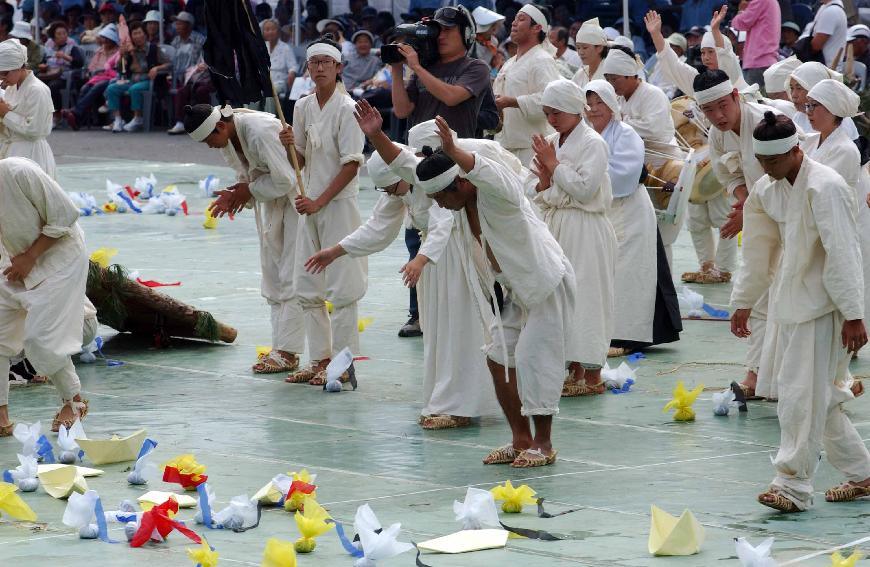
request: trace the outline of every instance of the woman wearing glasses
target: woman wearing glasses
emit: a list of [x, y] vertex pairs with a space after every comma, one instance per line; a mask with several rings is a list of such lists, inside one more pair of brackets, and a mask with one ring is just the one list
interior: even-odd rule
[[[307, 48], [307, 59], [310, 76], [315, 85], [315, 92], [299, 100], [294, 109], [293, 127], [282, 131], [281, 140], [289, 152], [295, 150], [298, 163], [303, 169], [304, 195], [296, 196], [296, 209], [305, 219], [300, 223], [297, 241], [297, 261], [303, 261], [321, 250], [335, 245], [362, 224], [357, 201], [359, 169], [363, 162], [364, 136], [354, 117], [354, 102], [346, 91], [340, 78], [342, 54], [338, 44], [327, 34]], [[358, 302], [367, 290], [367, 258], [342, 257], [335, 261], [329, 270], [314, 275], [297, 266], [294, 279], [302, 310], [310, 357], [309, 367], [288, 376], [287, 381], [293, 383], [325, 384], [325, 370], [333, 355], [348, 347], [352, 353], [359, 353]], [[327, 299], [335, 306], [330, 318], [325, 304]]]

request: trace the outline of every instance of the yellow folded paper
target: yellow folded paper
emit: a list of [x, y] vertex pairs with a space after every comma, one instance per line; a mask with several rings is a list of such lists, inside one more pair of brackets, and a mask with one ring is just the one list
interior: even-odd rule
[[679, 381], [673, 392], [673, 399], [661, 410], [665, 413], [672, 409], [675, 410], [673, 418], [676, 421], [693, 421], [695, 418], [695, 413], [691, 406], [703, 390], [705, 385], [701, 384], [691, 391], [686, 390], [683, 382]]
[[126, 437], [120, 437], [114, 436], [110, 439], [75, 439], [78, 444], [92, 463], [98, 465], [131, 461], [135, 461], [147, 434], [146, 430], [142, 429]]
[[37, 474], [40, 482], [47, 493], [53, 497], [59, 499], [66, 499], [74, 492], [78, 492], [83, 494], [89, 489], [84, 477], [75, 465], [63, 465], [59, 467], [49, 470], [44, 470]]
[[[79, 473], [86, 478], [100, 476], [104, 474], [104, 470], [79, 466], [75, 466]], [[72, 465], [54, 464], [39, 464], [37, 468], [37, 474], [54, 470], [63, 467]]]
[[854, 567], [857, 561], [864, 557], [860, 552], [856, 550], [848, 558], [844, 558], [839, 552], [834, 552], [831, 558], [832, 563], [832, 567]]
[[103, 268], [108, 268], [110, 260], [118, 253], [118, 249], [114, 248], [102, 247], [91, 253], [90, 260], [96, 263]]
[[694, 516], [688, 509], [683, 512], [679, 518], [673, 516], [653, 505], [651, 509], [651, 524], [648, 545], [649, 553], [661, 556], [686, 556], [698, 553], [705, 537], [704, 529]]
[[191, 508], [196, 507], [197, 501], [192, 497], [187, 495], [168, 492], [154, 491], [150, 491], [136, 499], [143, 511], [147, 511], [155, 506], [163, 503], [168, 500], [171, 496], [175, 498], [178, 503], [179, 508]]
[[11, 483], [0, 482], [0, 516], [4, 513], [16, 519], [27, 521], [36, 521], [37, 517], [35, 513], [15, 492], [19, 489]]
[[509, 480], [503, 485], [494, 487], [490, 491], [496, 501], [503, 501], [502, 507], [502, 511], [506, 513], [518, 513], [522, 512], [522, 508], [527, 505], [534, 505], [538, 502], [534, 497], [537, 493], [527, 485], [521, 485], [515, 489]]
[[201, 545], [199, 548], [188, 548], [187, 552], [189, 559], [199, 567], [216, 567], [218, 563], [219, 554], [211, 549], [206, 540], [203, 537]]
[[456, 554], [491, 549], [505, 548], [510, 532], [500, 529], [482, 529], [480, 530], [464, 530], [445, 536], [420, 543], [417, 547], [422, 550], [439, 553]]
[[329, 515], [323, 507], [319, 505], [314, 498], [309, 497], [305, 499], [303, 504], [304, 512], [295, 512], [295, 521], [302, 537], [294, 543], [295, 551], [299, 553], [311, 553], [316, 547], [316, 543], [315, 538], [335, 527], [335, 523], [327, 521], [331, 519]]
[[297, 562], [293, 543], [274, 538], [270, 538], [267, 542], [265, 548], [261, 567], [297, 567]]

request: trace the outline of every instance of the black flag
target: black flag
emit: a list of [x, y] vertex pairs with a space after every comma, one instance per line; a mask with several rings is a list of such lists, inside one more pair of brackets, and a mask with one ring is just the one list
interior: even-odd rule
[[204, 46], [203, 57], [211, 72], [212, 81], [222, 102], [228, 102], [235, 106], [258, 101], [273, 95], [270, 74], [270, 57], [259, 26], [251, 13], [247, 0], [205, 0], [205, 17], [207, 32], [207, 39]]

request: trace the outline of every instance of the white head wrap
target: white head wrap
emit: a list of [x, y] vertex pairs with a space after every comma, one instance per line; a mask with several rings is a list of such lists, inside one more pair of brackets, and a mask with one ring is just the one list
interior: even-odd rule
[[25, 65], [27, 57], [27, 48], [17, 39], [9, 39], [0, 43], [0, 71], [10, 71], [20, 69]]
[[545, 38], [541, 45], [548, 53], [555, 54], [556, 49], [549, 40], [549, 34], [550, 26], [544, 13], [532, 4], [526, 4], [517, 12], [527, 14], [536, 24], [540, 25], [545, 36]]
[[831, 79], [827, 79], [819, 82], [809, 91], [808, 96], [822, 105], [832, 114], [841, 118], [852, 117], [862, 114], [859, 108], [860, 102], [860, 97], [842, 82]]
[[611, 42], [613, 45], [617, 45], [629, 48], [629, 49], [633, 49], [634, 47], [633, 41], [629, 38], [623, 35], [619, 35]]
[[581, 43], [593, 45], [607, 45], [607, 39], [597, 17], [586, 21], [582, 24], [576, 35], [575, 40], [577, 44]]
[[726, 78], [725, 80], [707, 89], [696, 91], [695, 90], [694, 97], [698, 106], [700, 106], [724, 97], [729, 95], [735, 90], [731, 81]]
[[[408, 130], [408, 146], [416, 153], [422, 151], [423, 146], [429, 146], [434, 150], [440, 148], [442, 143], [435, 120], [433, 119], [418, 124]], [[451, 134], [455, 140], [458, 137], [455, 131], [451, 130]]]
[[573, 81], [568, 79], [560, 78], [547, 84], [543, 92], [542, 99], [542, 105], [547, 106], [566, 113], [581, 115], [587, 109], [585, 93], [583, 89]]
[[[817, 83], [823, 80], [828, 79], [842, 80], [842, 74], [830, 69], [823, 64], [818, 62], [805, 62], [793, 71], [789, 78], [794, 80], [807, 91], [811, 90]], [[786, 86], [790, 98], [791, 96], [791, 90], [790, 81], [787, 81]]]
[[753, 138], [753, 150], [756, 155], [771, 156], [786, 154], [799, 144], [799, 135], [796, 133], [787, 138], [765, 141], [763, 141]]
[[602, 72], [606, 75], [608, 74], [622, 76], [637, 76], [639, 70], [637, 61], [624, 52], [618, 49], [613, 49], [609, 51], [602, 65]]
[[584, 87], [586, 91], [590, 91], [595, 92], [610, 109], [614, 115], [614, 119], [619, 120], [621, 112], [617, 95], [612, 85], [605, 80], [599, 79], [591, 81]]
[[401, 178], [392, 171], [389, 166], [377, 152], [373, 152], [367, 163], [367, 172], [375, 187], [382, 188], [391, 186], [401, 181]]
[[608, 42], [612, 41], [617, 38], [621, 34], [618, 30], [613, 27], [608, 26], [603, 29], [604, 34]]
[[225, 105], [224, 107], [214, 106], [210, 115], [193, 131], [188, 134], [195, 142], [202, 142], [211, 134], [222, 117], [228, 117], [233, 115], [234, 111], [231, 106]]
[[342, 62], [342, 56], [340, 51], [336, 48], [326, 43], [318, 42], [319, 43], [314, 43], [307, 48], [306, 53], [306, 59], [310, 59], [317, 55], [323, 55], [331, 57], [339, 64]]
[[451, 168], [429, 180], [423, 180], [417, 179], [416, 187], [421, 189], [428, 195], [432, 195], [441, 191], [447, 187], [461, 174], [461, 170], [458, 165], [451, 166]]
[[803, 63], [794, 56], [788, 58], [775, 63], [765, 70], [763, 74], [765, 90], [768, 94], [778, 92], [786, 92], [790, 75]]
[[714, 49], [717, 47], [712, 32], [706, 31], [702, 37], [701, 44], [701, 48], [710, 48]]

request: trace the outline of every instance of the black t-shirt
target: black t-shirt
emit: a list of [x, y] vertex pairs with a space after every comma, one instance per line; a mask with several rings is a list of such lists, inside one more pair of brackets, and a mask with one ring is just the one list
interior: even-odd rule
[[478, 115], [485, 90], [491, 88], [489, 66], [484, 62], [466, 56], [450, 63], [436, 63], [427, 69], [433, 76], [451, 85], [461, 85], [471, 93], [471, 97], [458, 105], [451, 107], [442, 102], [429, 93], [425, 86], [415, 73], [407, 87], [408, 98], [416, 105], [409, 119], [409, 128], [419, 123], [433, 119], [439, 115], [445, 118], [452, 129], [456, 131], [460, 138], [474, 137], [477, 126]]

